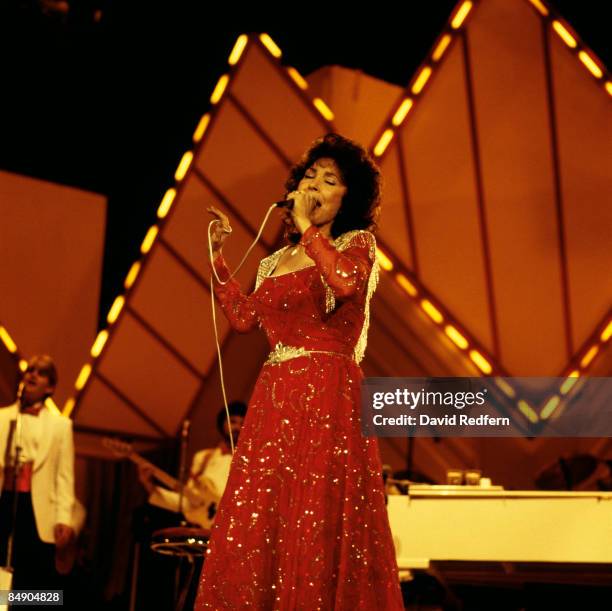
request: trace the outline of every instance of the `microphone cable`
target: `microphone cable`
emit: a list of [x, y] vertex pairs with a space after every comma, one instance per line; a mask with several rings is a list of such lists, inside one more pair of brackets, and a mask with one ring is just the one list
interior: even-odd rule
[[210, 282], [211, 294], [211, 309], [220, 377], [220, 381], [228, 428], [232, 456], [234, 453], [235, 449], [231, 427], [231, 422], [224, 379], [223, 365], [216, 317], [216, 313], [214, 289], [214, 281], [223, 286], [227, 284], [239, 271], [262, 235], [265, 226], [273, 209], [277, 207], [277, 203], [273, 203], [269, 208], [260, 226], [258, 233], [244, 255], [236, 268], [224, 282], [220, 279], [214, 266], [211, 238], [211, 229], [215, 223], [220, 223], [221, 221], [217, 219], [211, 220], [208, 225], [208, 248], [209, 260], [211, 268]]

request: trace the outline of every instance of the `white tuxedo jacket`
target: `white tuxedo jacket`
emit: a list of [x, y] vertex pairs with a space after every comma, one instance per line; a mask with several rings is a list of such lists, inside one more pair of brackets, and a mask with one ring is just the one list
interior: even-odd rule
[[[72, 429], [72, 421], [68, 418], [59, 415], [44, 407], [38, 415], [41, 425], [41, 435], [37, 454], [34, 460], [31, 487], [32, 504], [39, 538], [45, 543], [54, 543], [54, 526], [59, 523], [73, 526], [73, 514], [75, 502], [74, 489], [74, 449]], [[7, 444], [11, 427], [11, 421], [16, 421], [17, 411], [17, 404], [6, 407], [0, 407], [0, 493], [1, 495], [4, 476], [4, 468], [7, 456]]]

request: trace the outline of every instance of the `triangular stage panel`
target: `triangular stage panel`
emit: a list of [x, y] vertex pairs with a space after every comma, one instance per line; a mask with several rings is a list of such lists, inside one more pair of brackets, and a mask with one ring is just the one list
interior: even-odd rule
[[[391, 222], [382, 224], [380, 238], [393, 265], [403, 270], [439, 312], [430, 316], [440, 328], [452, 323], [466, 341], [454, 342], [467, 356], [475, 345], [487, 362], [478, 368], [485, 374], [503, 372], [513, 375], [565, 375], [586, 370], [592, 358], [589, 349], [601, 354], [610, 336], [612, 251], [609, 246], [612, 235], [611, 181], [608, 170], [612, 161], [611, 81], [604, 67], [562, 19], [540, 1], [482, 0], [478, 2], [459, 2], [448, 24], [378, 134], [372, 146], [384, 172], [404, 186], [403, 202], [393, 192]], [[397, 242], [396, 226], [406, 226], [414, 242], [409, 252]], [[399, 157], [401, 179], [396, 178]]]
[[74, 381], [95, 337], [99, 314], [99, 303], [106, 217], [106, 197], [72, 187], [5, 171], [0, 172], [0, 318], [15, 338], [24, 357], [28, 358], [35, 354], [49, 354], [54, 358], [58, 371], [58, 384], [54, 397], [63, 403], [72, 394]]

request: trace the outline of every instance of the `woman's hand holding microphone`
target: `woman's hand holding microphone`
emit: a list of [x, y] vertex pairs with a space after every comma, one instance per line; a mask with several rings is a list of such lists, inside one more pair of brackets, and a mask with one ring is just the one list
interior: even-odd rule
[[287, 200], [291, 200], [295, 203], [289, 213], [298, 231], [302, 234], [312, 225], [312, 217], [313, 213], [321, 204], [317, 198], [313, 193], [305, 191], [292, 191], [286, 197]]
[[[286, 218], [291, 220], [298, 231], [302, 234], [313, 224], [312, 219], [313, 214], [317, 208], [321, 206], [320, 202], [314, 194], [308, 191], [294, 191], [287, 194], [286, 199], [294, 201], [291, 209], [287, 208], [283, 210]], [[211, 205], [206, 209], [213, 217], [213, 223], [212, 227], [209, 231], [211, 247], [214, 259], [220, 253], [225, 242], [232, 231], [228, 217], [217, 208]]]

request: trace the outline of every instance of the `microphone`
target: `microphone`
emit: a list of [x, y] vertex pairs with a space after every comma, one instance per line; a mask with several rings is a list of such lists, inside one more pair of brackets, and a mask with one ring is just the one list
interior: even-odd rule
[[185, 439], [188, 437], [191, 423], [189, 419], [185, 419], [182, 424], [182, 428], [181, 433], [182, 438]]
[[282, 201], [275, 202], [276, 207], [281, 208], [286, 208], [290, 210], [294, 209], [293, 208], [294, 202], [293, 200], [280, 200]]
[[[292, 210], [294, 205], [294, 200], [280, 200], [282, 201], [275, 202], [275, 205], [280, 208], [287, 208], [288, 210]], [[320, 207], [321, 203], [318, 201], [315, 202], [315, 207]]]
[[19, 384], [18, 387], [16, 397], [18, 403], [21, 408], [22, 405], [24, 388], [25, 384], [24, 380], [22, 379]]

